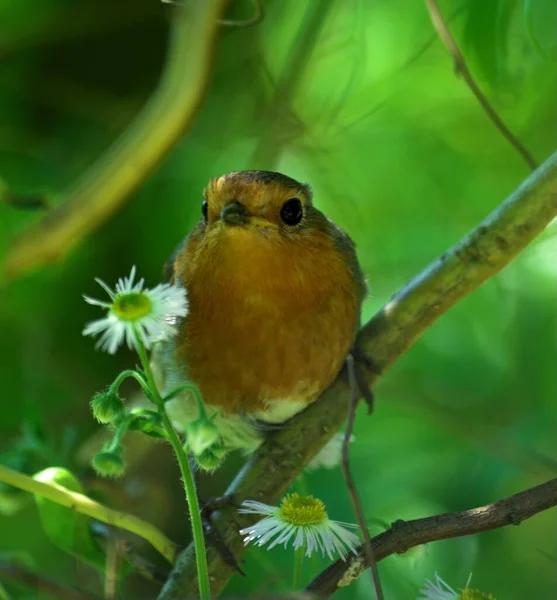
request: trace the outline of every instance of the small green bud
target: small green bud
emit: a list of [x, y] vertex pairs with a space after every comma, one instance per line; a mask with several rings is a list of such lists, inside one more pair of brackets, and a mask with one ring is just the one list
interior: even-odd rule
[[109, 391], [96, 394], [91, 401], [91, 406], [94, 417], [101, 423], [105, 424], [114, 423], [123, 413], [125, 409], [124, 403], [121, 397], [116, 393], [113, 392]]
[[212, 472], [218, 469], [222, 463], [227, 451], [220, 440], [209, 448], [205, 450], [199, 455], [195, 455], [195, 459], [200, 469], [208, 472]]
[[124, 474], [126, 467], [121, 451], [107, 448], [103, 448], [103, 450], [94, 456], [92, 462], [92, 466], [99, 475], [106, 477], [119, 478]]
[[218, 469], [223, 459], [217, 456], [210, 450], [206, 450], [200, 455], [196, 455], [195, 458], [196, 461], [201, 470], [208, 472], [212, 472]]
[[203, 414], [201, 416], [190, 423], [186, 429], [186, 434], [187, 446], [192, 453], [197, 457], [201, 455], [207, 450], [213, 448], [216, 444], [221, 444], [221, 440], [218, 429], [212, 421]]

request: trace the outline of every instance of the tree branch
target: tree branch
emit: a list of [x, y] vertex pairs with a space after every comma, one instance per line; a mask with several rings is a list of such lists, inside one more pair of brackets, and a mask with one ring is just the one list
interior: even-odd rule
[[[358, 337], [358, 346], [367, 353], [374, 364], [383, 372], [411, 347], [430, 325], [460, 300], [502, 269], [529, 243], [536, 237], [557, 214], [557, 151], [482, 223], [393, 297], [382, 310], [365, 325]], [[262, 446], [253, 454], [227, 490], [238, 504], [247, 498], [274, 504], [312, 458], [336, 432], [346, 417], [350, 398], [350, 389], [343, 375], [339, 376], [321, 397], [282, 429], [272, 433]], [[196, 597], [194, 553], [191, 545], [178, 558], [173, 571], [158, 600], [173, 600]], [[250, 515], [238, 515], [235, 509], [231, 508], [214, 514], [214, 522], [228, 547], [238, 559], [243, 555], [244, 546], [238, 530], [254, 522]], [[208, 559], [213, 594], [218, 594], [234, 572], [213, 548], [208, 548]], [[375, 377], [370, 375], [369, 384]]]
[[[434, 541], [475, 534], [509, 525], [518, 525], [524, 520], [557, 505], [557, 478], [494, 503], [468, 510], [450, 513], [409, 521], [395, 521], [390, 529], [372, 539], [375, 560], [379, 561], [393, 554], [400, 554], [415, 546]], [[313, 580], [305, 590], [321, 598], [327, 598], [340, 587], [347, 586], [367, 568], [367, 563], [361, 546], [357, 556], [351, 556], [346, 562], [336, 561]]]
[[173, 23], [168, 57], [159, 86], [134, 122], [106, 152], [67, 192], [64, 202], [14, 242], [8, 251], [1, 270], [4, 278], [18, 277], [31, 270], [59, 259], [84, 237], [102, 223], [123, 204], [130, 195], [150, 174], [180, 138], [187, 126], [191, 124], [208, 85], [215, 39], [219, 28], [218, 19], [228, 0], [209, 0], [202, 2], [192, 2], [178, 11]]

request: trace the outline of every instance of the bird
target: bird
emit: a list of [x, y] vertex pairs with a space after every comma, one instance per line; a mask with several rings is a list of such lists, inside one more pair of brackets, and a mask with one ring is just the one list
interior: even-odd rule
[[[164, 395], [190, 381], [199, 389], [207, 415], [218, 431], [220, 442], [219, 458], [234, 450], [253, 451], [260, 445], [269, 431], [281, 426], [317, 399], [339, 374], [353, 346], [360, 323], [361, 308], [367, 292], [367, 281], [357, 258], [354, 242], [341, 228], [314, 206], [311, 187], [278, 172], [247, 170], [228, 173], [210, 180], [203, 193], [200, 220], [175, 250], [165, 266], [165, 280], [182, 287], [189, 303], [189, 313], [178, 323], [176, 337], [156, 345], [152, 354], [152, 362], [158, 384]], [[184, 390], [165, 405], [176, 430], [183, 432], [200, 415], [190, 390]]]

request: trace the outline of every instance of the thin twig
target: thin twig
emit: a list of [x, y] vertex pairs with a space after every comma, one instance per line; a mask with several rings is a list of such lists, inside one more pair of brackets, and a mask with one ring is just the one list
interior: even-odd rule
[[134, 190], [140, 186], [182, 136], [185, 130], [192, 122], [207, 89], [216, 37], [220, 28], [217, 23], [227, 0], [205, 0], [189, 3], [184, 9], [178, 10], [173, 22], [168, 56], [159, 86], [135, 120], [112, 145], [66, 193], [63, 202], [13, 242], [0, 269], [2, 277], [8, 279], [20, 276], [31, 270], [60, 259], [73, 247], [120, 208]]
[[[356, 344], [372, 361], [379, 371], [385, 373], [424, 333], [433, 323], [459, 301], [501, 270], [528, 244], [538, 235], [557, 214], [557, 153], [555, 153], [475, 229], [396, 294], [360, 331]], [[269, 435], [268, 439], [250, 458], [226, 492], [239, 504], [248, 498], [271, 504], [275, 504], [307, 464], [338, 430], [347, 415], [351, 392], [344, 377], [338, 377], [331, 386], [308, 408], [289, 422], [288, 426]], [[195, 567], [193, 549], [191, 545], [177, 559], [172, 573], [159, 596], [159, 600], [178, 600], [195, 594]], [[245, 549], [238, 529], [252, 524], [248, 515], [238, 515], [234, 509], [225, 509], [214, 515], [214, 523], [235, 558], [240, 559]], [[214, 593], [218, 593], [235, 572], [214, 549], [209, 549], [208, 558]], [[368, 383], [373, 383], [377, 377], [369, 375]]]
[[532, 170], [537, 169], [537, 164], [533, 157], [517, 138], [503, 122], [475, 81], [467, 66], [463, 56], [458, 47], [443, 18], [436, 0], [425, 0], [427, 8], [434, 26], [438, 33], [443, 43], [454, 59], [456, 67], [466, 82], [468, 86], [490, 119], [501, 133], [517, 151]]
[[[518, 525], [523, 521], [545, 510], [557, 506], [557, 477], [547, 482], [494, 503], [472, 509], [450, 513], [409, 521], [396, 521], [388, 530], [373, 538], [372, 542], [376, 560], [380, 561], [394, 554], [401, 554], [412, 548], [429, 542], [475, 534], [510, 525]], [[367, 568], [367, 563], [362, 547], [357, 556], [348, 558], [347, 562], [339, 561], [335, 562], [320, 574], [307, 586], [306, 591], [314, 593], [320, 598], [327, 598], [339, 588], [348, 585]]]
[[352, 354], [349, 354], [346, 359], [346, 364], [351, 395], [346, 430], [344, 436], [342, 448], [342, 469], [346, 483], [361, 532], [364, 538], [364, 542], [363, 546], [367, 562], [370, 566], [370, 574], [372, 586], [374, 587], [377, 600], [383, 600], [384, 598], [376, 562], [370, 537], [366, 521], [355, 483], [350, 471], [349, 454], [349, 448], [354, 426], [357, 406], [359, 398], [359, 390], [354, 371], [354, 360]]
[[22, 566], [17, 564], [0, 562], [0, 578], [23, 586], [36, 592], [43, 592], [59, 600], [100, 600], [97, 596], [72, 588], [52, 580], [41, 574], [30, 571]]

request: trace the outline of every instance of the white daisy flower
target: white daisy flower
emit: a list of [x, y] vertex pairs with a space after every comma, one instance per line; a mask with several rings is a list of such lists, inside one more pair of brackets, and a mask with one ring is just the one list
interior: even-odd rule
[[294, 493], [285, 496], [278, 508], [255, 501], [248, 500], [243, 502], [239, 510], [240, 513], [264, 515], [266, 517], [254, 525], [240, 530], [240, 534], [244, 537], [244, 545], [252, 541], [261, 547], [269, 542], [269, 550], [280, 543], [286, 546], [293, 537], [293, 548], [305, 548], [305, 555], [310, 556], [315, 550], [325, 554], [332, 560], [336, 552], [344, 561], [349, 551], [357, 554], [357, 547], [360, 543], [358, 537], [346, 528], [356, 528], [355, 525], [329, 520], [325, 506], [322, 501], [312, 496], [304, 496]]
[[113, 355], [125, 341], [130, 349], [136, 348], [136, 335], [138, 335], [147, 349], [155, 342], [167, 339], [175, 335], [177, 318], [186, 316], [188, 307], [185, 290], [177, 285], [161, 284], [152, 289], [144, 288], [144, 279], [134, 283], [136, 270], [133, 266], [129, 277], [119, 279], [114, 290], [100, 279], [95, 279], [110, 297], [110, 303], [84, 296], [87, 303], [108, 309], [107, 316], [87, 324], [82, 334], [94, 336], [101, 334], [96, 346]]
[[420, 591], [421, 596], [417, 600], [495, 600], [494, 596], [480, 591], [471, 589], [468, 587], [470, 583], [472, 575], [470, 573], [464, 589], [456, 591], [452, 588], [435, 572], [435, 581], [427, 580], [424, 586]]
[[427, 579], [424, 586], [420, 591], [421, 596], [417, 600], [457, 600], [459, 597], [459, 593], [452, 588], [435, 572], [435, 582]]

